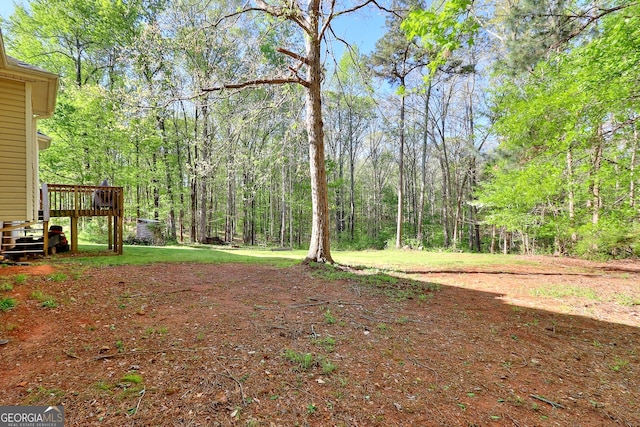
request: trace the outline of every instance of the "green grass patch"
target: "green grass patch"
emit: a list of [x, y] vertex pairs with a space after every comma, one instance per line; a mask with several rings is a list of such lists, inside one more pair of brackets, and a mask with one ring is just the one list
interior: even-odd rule
[[297, 365], [297, 369], [301, 371], [305, 371], [310, 369], [317, 363], [312, 353], [303, 353], [290, 349], [286, 349], [284, 355], [285, 359]]
[[[55, 262], [89, 266], [141, 265], [172, 262], [183, 263], [189, 262], [210, 264], [227, 263], [264, 264], [271, 266], [286, 267], [298, 264], [304, 260], [307, 254], [307, 250], [279, 251], [275, 252], [267, 248], [255, 248], [227, 249], [205, 245], [143, 246], [125, 246], [123, 255], [116, 255], [106, 249], [104, 245], [81, 243], [79, 247], [79, 257], [58, 258]], [[401, 271], [433, 269], [461, 270], [471, 267], [485, 267], [489, 270], [494, 265], [539, 265], [539, 262], [521, 259], [512, 255], [457, 253], [414, 251], [389, 249], [385, 250], [351, 251], [332, 250], [333, 259], [340, 265], [365, 266], [391, 272]]]
[[620, 305], [629, 307], [634, 306], [640, 305], [640, 297], [635, 296], [626, 294], [619, 294], [615, 295], [615, 302]]
[[9, 291], [13, 290], [13, 284], [6, 282], [0, 282], [0, 291], [8, 292]]
[[338, 251], [332, 253], [335, 261], [341, 264], [352, 265], [363, 265], [392, 271], [421, 270], [437, 268], [451, 270], [461, 270], [471, 267], [485, 267], [490, 268], [495, 265], [538, 265], [539, 262], [520, 259], [512, 255], [486, 254], [456, 253], [396, 250], [397, 249], [387, 249], [385, 250], [350, 251]]
[[77, 266], [91, 266], [146, 265], [156, 263], [194, 263], [217, 264], [228, 263], [261, 264], [279, 267], [288, 267], [299, 263], [303, 260], [305, 255], [302, 251], [288, 251], [286, 256], [281, 256], [282, 252], [278, 252], [278, 256], [274, 256], [274, 252], [263, 249], [239, 250], [221, 250], [204, 245], [188, 246], [167, 246], [163, 247], [145, 246], [124, 246], [123, 255], [116, 255], [109, 251], [105, 251], [103, 246], [87, 244], [79, 245], [79, 256], [71, 258], [59, 258], [55, 262], [71, 264]]
[[334, 351], [335, 350], [336, 340], [332, 337], [327, 337], [320, 339], [316, 339], [312, 342], [317, 345], [321, 346], [326, 352], [330, 353]]
[[530, 291], [531, 295], [540, 297], [563, 298], [569, 297], [582, 298], [590, 300], [597, 300], [600, 298], [594, 289], [577, 286], [561, 285], [547, 285], [547, 286], [536, 288]]
[[28, 276], [27, 274], [18, 274], [13, 277], [13, 279], [15, 284], [24, 284], [27, 282]]
[[58, 306], [56, 298], [50, 295], [45, 294], [42, 290], [36, 290], [31, 293], [30, 298], [39, 301], [41, 306], [47, 308], [54, 308]]
[[62, 273], [54, 273], [48, 276], [48, 280], [50, 280], [56, 282], [62, 282], [67, 280], [68, 278], [68, 276], [66, 274]]
[[438, 284], [399, 278], [379, 271], [374, 269], [370, 270], [361, 269], [356, 272], [347, 270], [330, 265], [311, 263], [310, 266], [313, 270], [312, 275], [323, 280], [332, 281], [340, 280], [349, 282], [352, 284], [362, 286], [384, 295], [392, 299], [400, 301], [410, 299], [417, 299], [420, 301], [426, 301], [430, 298], [426, 294], [439, 290], [442, 287]]
[[4, 312], [8, 311], [13, 308], [17, 305], [17, 301], [13, 298], [5, 297], [1, 297], [0, 300], [0, 311]]
[[137, 373], [132, 372], [124, 375], [121, 380], [122, 382], [127, 383], [140, 384], [144, 381], [141, 375]]
[[301, 371], [309, 371], [315, 367], [319, 367], [323, 374], [329, 374], [338, 369], [338, 366], [328, 358], [321, 356], [315, 356], [311, 353], [303, 353], [290, 349], [286, 349], [284, 355], [285, 359], [296, 365], [296, 370]]

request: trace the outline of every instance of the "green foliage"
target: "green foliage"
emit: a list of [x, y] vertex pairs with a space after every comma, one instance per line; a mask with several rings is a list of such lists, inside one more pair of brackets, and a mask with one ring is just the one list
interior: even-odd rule
[[531, 70], [539, 62], [544, 60], [550, 52], [558, 48], [569, 41], [578, 31], [582, 23], [576, 10], [580, 7], [575, 0], [521, 0], [510, 4], [503, 18], [508, 34], [505, 38], [507, 50], [505, 61], [499, 65], [500, 69], [510, 73], [526, 70]]
[[410, 40], [418, 36], [423, 46], [429, 51], [435, 53], [429, 64], [432, 74], [449, 60], [453, 52], [462, 46], [465, 42], [469, 45], [473, 44], [473, 38], [479, 27], [478, 21], [469, 13], [474, 2], [471, 0], [447, 0], [440, 8], [434, 7], [412, 11], [403, 22], [401, 26]]
[[621, 221], [614, 220], [612, 221], [606, 219], [595, 226], [591, 225], [587, 225], [579, 230], [581, 237], [580, 241], [575, 245], [575, 253], [582, 257], [592, 259], [614, 259], [634, 257], [640, 256], [640, 225], [636, 224], [628, 225]]
[[617, 257], [632, 256], [637, 250], [636, 211], [630, 207], [638, 201], [631, 191], [634, 181], [635, 158], [638, 150], [637, 129], [633, 123], [640, 106], [637, 102], [637, 80], [628, 73], [630, 64], [640, 64], [640, 54], [636, 47], [639, 34], [639, 6], [635, 5], [618, 14], [611, 14], [601, 20], [598, 33], [593, 37], [581, 39], [571, 50], [551, 55], [536, 64], [531, 73], [502, 80], [494, 93], [495, 130], [501, 139], [499, 154], [487, 170], [488, 178], [477, 193], [477, 202], [486, 223], [527, 235], [540, 245], [553, 246], [555, 251], [591, 257]]

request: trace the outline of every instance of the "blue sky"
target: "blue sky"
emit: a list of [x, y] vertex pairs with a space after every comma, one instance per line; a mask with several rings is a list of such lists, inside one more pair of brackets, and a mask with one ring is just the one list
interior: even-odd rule
[[[14, 6], [14, 0], [0, 0], [0, 13], [4, 18], [8, 18], [11, 14], [13, 12]], [[21, 4], [23, 2], [21, 1], [16, 1], [15, 3]]]

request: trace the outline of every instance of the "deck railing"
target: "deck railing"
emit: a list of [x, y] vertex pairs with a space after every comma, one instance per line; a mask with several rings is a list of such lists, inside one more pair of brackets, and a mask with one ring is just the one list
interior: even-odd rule
[[117, 254], [122, 254], [123, 248], [124, 195], [122, 187], [51, 184], [42, 184], [41, 205], [42, 218], [46, 225], [51, 217], [69, 217], [71, 222], [71, 251], [76, 254], [78, 250], [78, 217], [94, 217], [98, 216], [109, 217], [107, 222], [108, 228], [109, 248], [114, 250]]
[[71, 251], [76, 254], [78, 250], [78, 217], [94, 217], [98, 216], [107, 217], [109, 248], [114, 250], [117, 254], [122, 254], [123, 248], [124, 195], [122, 187], [49, 184], [42, 184], [39, 216], [38, 221], [11, 223], [0, 228], [0, 254], [18, 257], [39, 253], [49, 254], [49, 239], [48, 224], [51, 217], [69, 217], [71, 225]]
[[123, 216], [123, 188], [110, 186], [65, 185], [57, 184], [45, 184], [42, 189], [43, 193], [41, 198], [42, 204], [41, 209], [45, 218], [49, 216], [54, 217], [106, 216]]

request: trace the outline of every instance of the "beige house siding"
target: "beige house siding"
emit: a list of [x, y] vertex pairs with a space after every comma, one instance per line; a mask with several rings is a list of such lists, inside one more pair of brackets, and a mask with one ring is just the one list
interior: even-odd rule
[[0, 78], [0, 124], [0, 221], [20, 220], [32, 217], [33, 213], [28, 211], [33, 202], [26, 199], [32, 199], [32, 190], [26, 186], [32, 179], [27, 179], [27, 162], [30, 155], [27, 145], [27, 130], [33, 127], [27, 124], [28, 112], [25, 83], [6, 79]]
[[[27, 188], [26, 196], [28, 221], [34, 220], [38, 219], [39, 199], [40, 201], [39, 188], [39, 163], [37, 133], [37, 123], [33, 113], [32, 102], [26, 102], [26, 108], [25, 115], [27, 139], [26, 160], [26, 190]], [[28, 81], [25, 85], [26, 90], [25, 92], [27, 100], [32, 100], [32, 84]]]

